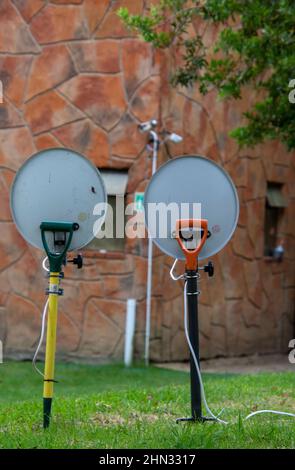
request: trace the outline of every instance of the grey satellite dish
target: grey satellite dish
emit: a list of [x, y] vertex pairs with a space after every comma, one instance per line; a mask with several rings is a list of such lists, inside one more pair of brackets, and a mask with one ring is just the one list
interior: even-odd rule
[[[68, 250], [76, 250], [86, 245], [94, 238], [93, 229], [95, 222], [97, 230], [99, 217], [93, 214], [94, 206], [99, 203], [106, 205], [107, 197], [103, 181], [98, 171], [91, 162], [78, 153], [67, 149], [57, 148], [42, 151], [34, 155], [26, 161], [17, 173], [12, 186], [11, 195], [11, 210], [15, 224], [25, 240], [34, 246], [43, 250], [44, 246], [42, 240], [40, 226], [42, 222], [76, 223], [80, 227], [74, 233]], [[49, 251], [55, 251], [53, 240], [47, 239]], [[99, 221], [100, 228], [103, 222], [106, 210], [106, 206]]]
[[212, 256], [221, 250], [228, 242], [233, 234], [237, 224], [239, 213], [239, 200], [235, 186], [226, 171], [214, 162], [204, 157], [198, 156], [183, 156], [169, 161], [160, 167], [151, 180], [146, 190], [144, 202], [146, 225], [155, 244], [166, 254], [177, 259], [185, 260], [184, 254], [175, 238], [176, 221], [179, 217], [173, 214], [166, 216], [167, 233], [163, 236], [159, 231], [161, 216], [156, 219], [151, 217], [155, 204], [163, 203], [167, 205], [173, 203], [177, 205], [180, 211], [182, 203], [189, 203], [189, 212], [185, 218], [194, 218], [193, 203], [201, 203], [201, 219], [208, 219], [208, 229], [210, 237], [206, 241], [199, 255], [200, 260]]

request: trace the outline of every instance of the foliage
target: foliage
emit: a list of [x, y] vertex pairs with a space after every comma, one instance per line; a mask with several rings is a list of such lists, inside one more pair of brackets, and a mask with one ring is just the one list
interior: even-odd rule
[[[244, 115], [246, 119], [246, 125], [233, 130], [231, 134], [242, 145], [251, 146], [268, 139], [280, 139], [290, 149], [295, 148], [295, 104], [288, 99], [294, 85], [290, 82], [295, 76], [295, 0], [159, 0], [145, 15], [130, 15], [127, 8], [119, 9], [119, 15], [126, 25], [140, 34], [144, 40], [150, 42], [157, 48], [168, 48], [175, 47], [182, 52], [183, 65], [175, 70], [172, 79], [174, 85], [188, 86], [198, 81], [200, 92], [204, 94], [213, 88], [217, 89], [220, 97], [240, 99], [246, 86], [257, 90], [256, 101]], [[217, 43], [208, 48], [203, 41], [203, 34], [196, 25], [200, 24], [199, 19], [204, 25], [220, 27]], [[191, 26], [195, 26], [193, 34]]]

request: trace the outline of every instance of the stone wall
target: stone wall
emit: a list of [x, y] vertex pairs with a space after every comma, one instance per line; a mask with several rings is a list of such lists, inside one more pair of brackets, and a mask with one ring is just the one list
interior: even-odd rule
[[[203, 357], [284, 351], [293, 335], [294, 255], [294, 157], [277, 143], [260, 146], [250, 151], [241, 151], [227, 135], [228, 130], [237, 125], [242, 111], [251, 98], [251, 93], [241, 102], [220, 102], [213, 91], [201, 98], [195, 89], [172, 89], [168, 77], [174, 65], [169, 54], [156, 52], [125, 30], [116, 15], [116, 9], [124, 4], [133, 12], [142, 12], [150, 2], [138, 0], [28, 0], [1, 0], [0, 5], [0, 75], [4, 88], [4, 102], [0, 107], [0, 183], [2, 198], [0, 208], [0, 339], [4, 340], [5, 356], [31, 357], [38, 339], [46, 282], [41, 267], [42, 253], [26, 244], [13, 226], [9, 208], [9, 187], [18, 168], [33, 153], [49, 147], [69, 147], [85, 155], [99, 168], [125, 169], [128, 173], [127, 202], [133, 201], [135, 192], [144, 190], [150, 176], [151, 162], [145, 149], [145, 137], [137, 132], [137, 123], [154, 117], [160, 120], [162, 126], [184, 135], [183, 145], [172, 144], [160, 155], [160, 162], [173, 155], [196, 153], [205, 155], [223, 165], [229, 172], [238, 188], [241, 205], [241, 212], [238, 229], [230, 244], [214, 260], [217, 275], [212, 279], [203, 279], [200, 300], [201, 353]], [[69, 265], [65, 269], [64, 294], [60, 302], [58, 333], [58, 352], [60, 356], [90, 360], [122, 360], [126, 299], [134, 296], [137, 300], [136, 355], [142, 358], [145, 324], [146, 240], [126, 240], [125, 252], [103, 254], [85, 250], [85, 266], [80, 272]], [[170, 281], [169, 272], [172, 261], [154, 249], [151, 356], [155, 360], [180, 360], [188, 357], [183, 328], [182, 284]], [[263, 234], [266, 187], [266, 180], [284, 183], [284, 192], [288, 202], [280, 229], [286, 241], [286, 257], [282, 263], [275, 263], [263, 258]], [[206, 31], [208, 41], [214, 40], [215, 30]]]
[[[294, 152], [288, 153], [282, 144], [275, 142], [259, 145], [252, 149], [240, 149], [234, 140], [228, 137], [228, 132], [243, 123], [242, 112], [247, 110], [255, 98], [254, 90], [244, 90], [243, 100], [221, 101], [213, 89], [205, 96], [200, 94], [197, 87], [175, 89], [169, 86], [169, 78], [179, 62], [179, 52], [173, 51], [167, 54], [161, 72], [161, 110], [162, 126], [172, 128], [184, 137], [182, 145], [172, 145], [168, 150], [169, 158], [181, 154], [200, 154], [208, 157], [224, 167], [230, 174], [237, 188], [240, 202], [240, 215], [237, 229], [232, 239], [225, 249], [211, 259], [215, 266], [215, 276], [210, 279], [202, 275], [200, 302], [200, 345], [202, 357], [241, 355], [287, 351], [289, 342], [295, 334], [294, 298], [294, 237], [295, 231]], [[178, 290], [173, 289], [167, 273], [171, 262], [168, 258], [165, 276], [167, 287], [163, 292], [162, 320], [165, 351], [170, 350], [169, 359], [175, 360], [186, 357], [186, 350], [182, 348], [183, 336], [182, 317], [179, 313], [182, 308], [181, 284]], [[285, 245], [285, 257], [283, 262], [279, 263], [264, 255], [265, 221], [267, 182], [282, 183], [282, 192], [288, 204], [281, 217], [278, 228], [278, 239], [283, 237]], [[214, 27], [209, 28], [198, 22], [193, 25], [203, 36], [203, 41], [210, 47], [217, 39], [218, 29]]]

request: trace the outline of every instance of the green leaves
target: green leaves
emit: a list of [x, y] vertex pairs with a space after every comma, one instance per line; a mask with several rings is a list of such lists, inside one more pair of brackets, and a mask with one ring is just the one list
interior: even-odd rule
[[154, 30], [162, 21], [165, 21], [165, 17], [164, 17], [160, 8], [152, 5], [149, 16], [134, 15], [130, 15], [127, 8], [121, 7], [118, 11], [118, 16], [122, 19], [126, 26], [130, 29], [138, 32], [143, 39], [147, 42], [153, 43], [154, 47], [164, 48], [169, 46], [171, 42], [171, 33], [160, 30]]
[[[121, 8], [118, 13], [126, 25], [156, 47], [163, 48], [175, 47], [182, 53], [183, 65], [175, 70], [171, 80], [173, 85], [189, 86], [196, 82], [203, 94], [214, 86], [222, 99], [233, 98], [240, 99], [246, 85], [265, 92], [265, 100], [255, 104], [245, 115], [247, 125], [232, 131], [230, 135], [242, 145], [254, 145], [267, 139], [277, 138], [286, 144], [289, 149], [295, 148], [294, 130], [295, 114], [295, 104], [289, 102], [288, 97], [289, 93], [288, 82], [295, 77], [295, 5], [294, 0], [178, 0], [161, 0], [144, 15], [130, 15], [126, 8]], [[216, 44], [205, 46], [203, 39], [195, 27], [199, 20], [206, 22], [209, 28], [214, 24], [220, 25], [220, 34]], [[193, 26], [196, 32], [192, 34]]]

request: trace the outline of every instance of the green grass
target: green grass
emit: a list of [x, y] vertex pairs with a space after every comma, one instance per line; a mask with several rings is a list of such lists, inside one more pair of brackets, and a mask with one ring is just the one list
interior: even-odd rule
[[204, 374], [204, 381], [209, 403], [215, 412], [225, 407], [222, 417], [230, 422], [227, 426], [217, 423], [195, 424], [175, 423], [175, 418], [190, 415], [189, 377], [187, 373], [153, 368], [135, 367], [127, 370], [121, 365], [100, 366], [57, 364], [57, 378], [60, 382], [55, 387], [55, 396], [53, 404], [53, 418], [49, 430], [42, 430], [42, 378], [33, 372], [30, 363], [8, 362], [0, 366], [0, 448], [184, 448], [295, 448], [295, 422], [293, 418], [270, 415], [259, 415], [245, 422], [243, 418], [253, 410], [267, 408], [295, 412], [295, 374], [291, 372], [271, 374], [237, 375]]

